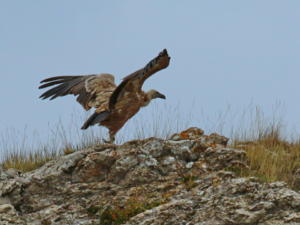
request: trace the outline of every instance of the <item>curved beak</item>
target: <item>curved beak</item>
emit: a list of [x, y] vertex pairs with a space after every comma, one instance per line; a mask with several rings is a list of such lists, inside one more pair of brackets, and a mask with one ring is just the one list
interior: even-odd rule
[[156, 96], [158, 98], [166, 99], [166, 96], [160, 93], [157, 93]]

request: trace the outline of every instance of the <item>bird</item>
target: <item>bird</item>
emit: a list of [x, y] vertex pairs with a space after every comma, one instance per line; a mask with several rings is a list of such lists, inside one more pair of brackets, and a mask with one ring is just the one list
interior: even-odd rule
[[86, 75], [64, 76], [57, 76], [48, 78], [41, 81], [40, 89], [52, 87], [40, 96], [41, 99], [47, 99], [52, 100], [58, 97], [71, 94], [72, 95], [77, 96], [77, 102], [81, 104], [83, 108], [87, 111], [93, 108], [95, 109], [94, 113], [85, 121], [81, 129], [85, 130], [91, 126], [98, 124], [107, 128], [109, 132], [109, 140], [104, 139], [104, 143], [114, 143], [116, 134], [124, 125], [132, 117], [143, 107], [148, 106], [151, 101], [157, 98], [166, 99], [166, 96], [156, 90], [152, 89], [146, 92], [141, 89], [146, 79], [155, 73], [169, 66], [170, 58], [166, 49], [164, 49], [159, 54], [142, 68], [123, 78], [122, 82], [117, 86], [113, 75], [108, 73]]

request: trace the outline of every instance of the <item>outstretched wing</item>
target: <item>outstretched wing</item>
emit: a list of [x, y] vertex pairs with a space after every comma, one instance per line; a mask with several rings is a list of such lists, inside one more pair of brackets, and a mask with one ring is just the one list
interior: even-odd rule
[[107, 110], [110, 97], [116, 88], [114, 80], [114, 76], [110, 74], [94, 74], [96, 75], [74, 76], [63, 76], [51, 77], [40, 82], [44, 84], [39, 87], [40, 89], [55, 86], [50, 89], [42, 94], [39, 98], [45, 99], [50, 98], [50, 100], [54, 99], [60, 96], [64, 96], [69, 94], [78, 95], [77, 100], [87, 111], [92, 107], [97, 108], [97, 111]]
[[126, 92], [132, 93], [140, 91], [145, 80], [158, 71], [166, 68], [169, 64], [170, 58], [166, 49], [165, 49], [161, 52], [160, 52], [158, 56], [153, 59], [143, 68], [125, 77], [120, 85], [116, 88], [111, 97], [109, 103], [109, 109], [112, 110], [119, 99], [126, 95]]

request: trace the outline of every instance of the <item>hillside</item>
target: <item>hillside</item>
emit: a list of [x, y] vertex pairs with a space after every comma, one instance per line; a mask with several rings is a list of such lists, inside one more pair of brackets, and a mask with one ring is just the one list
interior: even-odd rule
[[227, 146], [228, 138], [215, 134], [206, 135], [199, 128], [190, 128], [165, 140], [154, 138], [131, 141], [121, 145], [100, 145], [72, 153], [51, 161], [31, 172], [22, 173], [12, 169], [0, 170], [0, 224], [26, 224], [61, 225], [78, 224], [91, 225], [130, 224], [134, 225], [139, 224], [147, 225], [154, 224], [174, 225], [179, 224], [217, 225], [234, 224], [238, 225], [247, 224], [264, 224], [268, 225], [291, 224], [300, 224], [300, 194], [288, 188], [284, 182], [266, 183], [255, 177], [241, 177], [239, 171], [247, 167], [247, 158], [244, 150], [234, 149]]

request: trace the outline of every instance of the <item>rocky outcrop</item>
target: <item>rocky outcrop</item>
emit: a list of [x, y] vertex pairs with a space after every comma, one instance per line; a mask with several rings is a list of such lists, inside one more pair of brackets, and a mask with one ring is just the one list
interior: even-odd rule
[[7, 171], [0, 170], [0, 224], [40, 224], [44, 225], [57, 224], [61, 225], [94, 224], [108, 225], [113, 224], [129, 224], [136, 225], [165, 224], [229, 225], [264, 224], [268, 225], [285, 224], [300, 224], [300, 194], [287, 188], [283, 182], [262, 183], [254, 177], [246, 178], [237, 177], [234, 171], [245, 166], [245, 151], [226, 147], [228, 139], [216, 134], [204, 135], [202, 130], [195, 128], [191, 128], [164, 140], [153, 138], [142, 140], [131, 141], [119, 146], [104, 144], [70, 154], [49, 162], [37, 170], [27, 173], [20, 173], [11, 169]]

